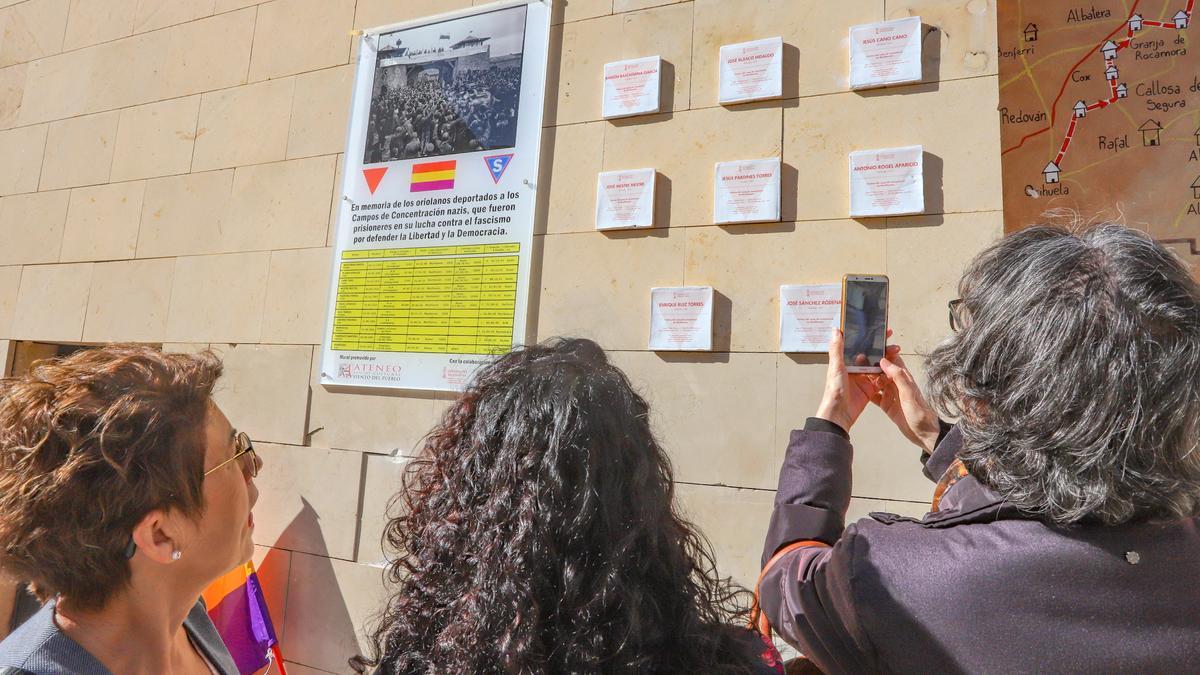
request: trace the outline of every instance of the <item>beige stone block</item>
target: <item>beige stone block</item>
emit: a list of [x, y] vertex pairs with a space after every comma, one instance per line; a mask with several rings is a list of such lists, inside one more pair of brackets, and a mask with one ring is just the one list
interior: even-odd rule
[[371, 564], [383, 564], [395, 553], [387, 553], [383, 539], [384, 531], [390, 519], [403, 511], [403, 500], [395, 500], [403, 485], [403, 477], [409, 462], [409, 458], [372, 455], [367, 458], [363, 488], [363, 501], [357, 557], [357, 562]]
[[221, 220], [220, 247], [230, 251], [318, 247], [324, 245], [330, 196], [328, 190], [335, 164], [335, 156], [325, 156], [238, 168], [234, 174], [230, 204]]
[[12, 336], [19, 339], [75, 342], [81, 340], [93, 268], [93, 263], [58, 265], [33, 265], [24, 267], [13, 323]]
[[230, 202], [234, 170], [224, 170], [175, 176], [147, 181], [137, 249], [137, 257], [154, 257], [214, 253], [222, 250], [222, 232], [219, 226]]
[[287, 157], [292, 158], [319, 155], [332, 155], [342, 152], [345, 148], [354, 75], [354, 67], [349, 65], [303, 74], [296, 78], [296, 87], [290, 122]]
[[256, 542], [277, 548], [348, 560], [354, 558], [357, 525], [364, 456], [357, 452], [330, 450], [256, 442], [255, 448], [265, 464], [255, 481], [261, 495], [254, 509]]
[[69, 0], [28, 0], [0, 10], [0, 35], [4, 38], [0, 45], [0, 67], [34, 60], [58, 53], [63, 47], [64, 31], [67, 23], [69, 8]]
[[119, 113], [115, 111], [75, 118], [50, 123], [39, 189], [46, 190], [104, 183], [109, 180]]
[[426, 17], [461, 9], [472, 6], [471, 0], [405, 0], [405, 2], [394, 2], [394, 0], [357, 0], [353, 28], [359, 30], [365, 30]]
[[112, 167], [112, 180], [119, 181], [186, 173], [190, 170], [199, 112], [201, 96], [190, 96], [124, 109], [120, 113]]
[[734, 581], [749, 589], [754, 589], [760, 570], [762, 548], [772, 512], [775, 492], [771, 490], [751, 490], [705, 485], [677, 484], [676, 494], [686, 518], [701, 530], [711, 545], [716, 557], [718, 573], [723, 576], [731, 576]]
[[779, 286], [784, 284], [839, 283], [845, 273], [885, 273], [885, 228], [868, 226], [848, 220], [791, 223], [769, 226], [757, 225], [693, 228], [687, 229], [687, 264], [684, 281], [686, 285], [711, 285], [725, 300], [727, 311], [714, 314], [714, 345], [728, 345], [732, 351], [779, 351]]
[[[894, 329], [893, 341], [903, 347], [906, 352], [927, 353], [950, 334], [948, 302], [959, 297], [958, 284], [962, 273], [975, 255], [1003, 235], [1003, 212], [980, 213], [888, 219], [887, 238], [888, 273], [890, 278], [890, 326]], [[928, 263], [936, 257], [937, 264]]]
[[654, 7], [688, 1], [689, 0], [613, 0], [613, 5], [612, 9], [614, 14], [618, 14], [633, 11]]
[[746, 3], [723, 0], [695, 0], [695, 23], [692, 47], [693, 67], [692, 108], [708, 107], [718, 105], [719, 49], [724, 45], [780, 36], [784, 41], [783, 98], [808, 96], [847, 90], [849, 81], [848, 30], [853, 25], [883, 20], [884, 0], [859, 0], [855, 2], [797, 2], [793, 0], [757, 0], [751, 9]]
[[[921, 474], [920, 449], [908, 441], [878, 407], [871, 405], [866, 409], [850, 431], [851, 441], [854, 447], [852, 495], [877, 499], [920, 501], [928, 499], [933, 485]], [[775, 444], [784, 452], [792, 429], [803, 429], [806, 418], [816, 414], [821, 400], [827, 371], [827, 357], [823, 355], [778, 355], [778, 391]], [[906, 356], [905, 360], [919, 382], [923, 380], [922, 360], [915, 356]]]
[[259, 6], [249, 77], [250, 81], [281, 77], [345, 64], [349, 61], [350, 33], [355, 11], [355, 0], [275, 0]]
[[209, 16], [213, 13], [215, 0], [139, 0], [134, 19], [134, 32], [141, 33], [191, 21]]
[[149, 257], [323, 246], [326, 241], [330, 183], [334, 165], [333, 155], [228, 170], [184, 175], [148, 181], [138, 249], [138, 257]]
[[71, 0], [69, 13], [63, 45], [63, 50], [72, 50], [129, 36], [133, 33], [134, 16], [140, 0]]
[[158, 342], [164, 338], [176, 259], [156, 259], [100, 263], [94, 267], [83, 339], [90, 342]]
[[255, 343], [261, 335], [261, 320], [270, 256], [267, 252], [248, 253], [178, 258], [167, 327], [167, 341], [193, 342]]
[[945, 81], [962, 78], [997, 74], [997, 51], [996, 0], [970, 0], [965, 3], [961, 0], [886, 0], [887, 19], [897, 19], [920, 15], [925, 32], [923, 61], [925, 81]]
[[18, 117], [26, 81], [27, 64], [19, 64], [4, 68], [0, 68], [0, 129], [6, 129], [14, 125]]
[[71, 191], [60, 258], [64, 262], [112, 260], [131, 258], [135, 255], [145, 187], [144, 180], [75, 189]]
[[603, 68], [606, 63], [619, 60], [660, 54], [664, 62], [663, 73], [662, 110], [685, 110], [689, 107], [691, 80], [691, 35], [692, 3], [659, 7], [639, 12], [603, 17], [567, 24], [562, 28], [561, 51], [557, 64], [552, 61], [548, 74], [548, 97], [557, 104], [547, 106], [545, 125], [557, 125], [602, 119], [602, 96]]
[[0, 132], [0, 157], [5, 158], [0, 164], [0, 195], [37, 191], [47, 136], [48, 125], [35, 125]]
[[259, 4], [266, 0], [216, 0], [214, 8], [214, 13], [222, 13], [237, 9], [249, 7]]
[[680, 482], [774, 489], [784, 448], [773, 442], [776, 393], [775, 380], [776, 354], [658, 354], [646, 352], [612, 352], [611, 361], [624, 370], [640, 392], [650, 402], [652, 422], [659, 440], [671, 455], [676, 478]]
[[331, 276], [332, 248], [312, 248], [306, 249], [272, 251], [270, 269], [263, 320], [262, 341], [272, 343], [321, 345], [324, 334]]
[[293, 553], [282, 651], [297, 662], [331, 672], [348, 673], [347, 660], [367, 648], [366, 635], [372, 621], [383, 609], [387, 600], [381, 568], [301, 553]]
[[[784, 162], [798, 169], [798, 184], [795, 195], [786, 180], [783, 198], [784, 220], [807, 220], [841, 218], [848, 214], [848, 154], [852, 151], [922, 144], [924, 148], [925, 213], [933, 214], [1001, 210], [1002, 202], [999, 154], [999, 128], [992, 115], [979, 113], [995, 109], [998, 94], [994, 79], [975, 78], [942, 83], [934, 89], [926, 91], [930, 84], [868, 94], [849, 93], [803, 99], [797, 106], [784, 112]], [[897, 94], [902, 89], [910, 94]]]
[[[543, 201], [539, 221], [542, 229], [551, 233], [586, 232], [595, 230], [595, 185], [602, 168], [602, 151], [606, 122], [594, 122], [560, 127], [548, 127], [543, 130], [542, 154], [543, 158], [538, 185]], [[658, 203], [667, 204], [664, 198]]]
[[613, 0], [554, 0], [552, 14], [552, 24], [559, 24], [584, 20], [613, 13]]
[[313, 348], [308, 346], [233, 344], [216, 346], [225, 364], [224, 374], [214, 393], [214, 399], [239, 429], [258, 441], [301, 445], [305, 443], [305, 425], [308, 408], [308, 386]]
[[[756, 108], [741, 108], [735, 111], [722, 108], [686, 111], [670, 116], [646, 118], [647, 123], [627, 126], [611, 126], [605, 130], [604, 171], [652, 166], [659, 171], [658, 199], [670, 208], [657, 220], [660, 227], [710, 224], [713, 220], [712, 196], [716, 162], [780, 157], [782, 148], [782, 112], [778, 107], [765, 106]], [[791, 170], [785, 166], [782, 172], [786, 195]]]
[[276, 549], [256, 544], [252, 559], [277, 636], [280, 640], [284, 639], [283, 630], [291, 560], [291, 551]]
[[417, 392], [399, 393], [388, 390], [360, 391], [320, 385], [321, 352], [319, 348], [314, 350], [313, 374], [309, 418], [309, 435], [313, 446], [329, 448], [355, 450], [378, 454], [396, 454], [413, 456], [420, 441], [436, 422], [434, 405], [438, 398]]
[[0, 248], [0, 264], [21, 264], [58, 262], [60, 254], [69, 196], [69, 191], [50, 192], [13, 195], [0, 199], [0, 241], [5, 242]]
[[607, 349], [644, 350], [648, 345], [650, 314], [650, 288], [656, 286], [680, 286], [684, 279], [684, 237], [682, 232], [620, 235], [593, 232], [577, 234], [551, 235], [544, 237], [540, 291], [537, 297], [536, 334], [539, 341], [555, 336], [587, 336]]
[[435, 399], [434, 403], [435, 421], [440, 424], [445, 415], [457, 402], [457, 395], [452, 392], [438, 392]]
[[248, 9], [189, 22], [163, 30], [149, 32], [36, 61], [30, 65], [27, 85], [19, 119], [22, 125], [137, 105], [235, 86], [244, 82], [249, 60], [256, 10]]
[[195, 354], [210, 350], [210, 345], [207, 343], [183, 343], [165, 342], [161, 344], [161, 350], [165, 353]]
[[[12, 335], [13, 329], [13, 320], [16, 308], [22, 272], [22, 266], [6, 266], [0, 268], [0, 336], [6, 337]], [[0, 368], [5, 364], [0, 363]]]
[[285, 158], [289, 121], [295, 84], [295, 77], [253, 84], [205, 94], [202, 98], [191, 170], [196, 171], [277, 161]]

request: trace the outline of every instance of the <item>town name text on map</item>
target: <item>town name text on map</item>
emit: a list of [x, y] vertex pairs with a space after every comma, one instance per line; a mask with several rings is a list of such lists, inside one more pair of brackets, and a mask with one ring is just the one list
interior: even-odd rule
[[1199, 28], [1193, 26], [1197, 0], [1102, 0], [1086, 3], [1051, 0], [1012, 0], [999, 3], [998, 23], [999, 93], [1005, 221], [1006, 232], [1043, 221], [1046, 212], [1067, 209], [1087, 218], [1118, 219], [1145, 230], [1181, 254], [1200, 271], [1200, 61]]

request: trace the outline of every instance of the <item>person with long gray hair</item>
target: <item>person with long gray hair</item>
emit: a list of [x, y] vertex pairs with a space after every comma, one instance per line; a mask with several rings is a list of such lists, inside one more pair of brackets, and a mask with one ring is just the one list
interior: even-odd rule
[[[823, 403], [802, 429], [792, 433], [764, 549], [757, 622], [761, 631], [773, 630], [826, 672], [1197, 672], [1200, 665], [1200, 288], [1180, 258], [1142, 233], [1113, 224], [1077, 231], [1041, 225], [1006, 237], [979, 254], [965, 272], [950, 308], [951, 334], [928, 356], [926, 399], [894, 345], [889, 347], [881, 375], [848, 375], [842, 360], [842, 336], [834, 333]], [[844, 521], [851, 493], [851, 426], [869, 403], [880, 406], [908, 439], [921, 448], [925, 475], [935, 482], [930, 511], [921, 519], [879, 512], [847, 526]]]

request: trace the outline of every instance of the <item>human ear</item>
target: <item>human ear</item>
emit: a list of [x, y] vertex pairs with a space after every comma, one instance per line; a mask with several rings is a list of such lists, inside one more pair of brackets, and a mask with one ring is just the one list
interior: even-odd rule
[[135, 527], [132, 534], [136, 552], [159, 564], [170, 564], [180, 559], [183, 553], [180, 540], [181, 529], [177, 513], [160, 510], [153, 510], [145, 515]]

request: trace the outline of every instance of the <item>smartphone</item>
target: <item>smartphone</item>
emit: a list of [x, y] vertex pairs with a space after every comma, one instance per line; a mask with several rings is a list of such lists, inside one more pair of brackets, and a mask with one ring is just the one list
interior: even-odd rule
[[885, 355], [888, 312], [889, 278], [883, 275], [866, 275], [848, 274], [843, 277], [841, 327], [844, 337], [844, 359], [848, 373], [881, 373], [880, 362]]

